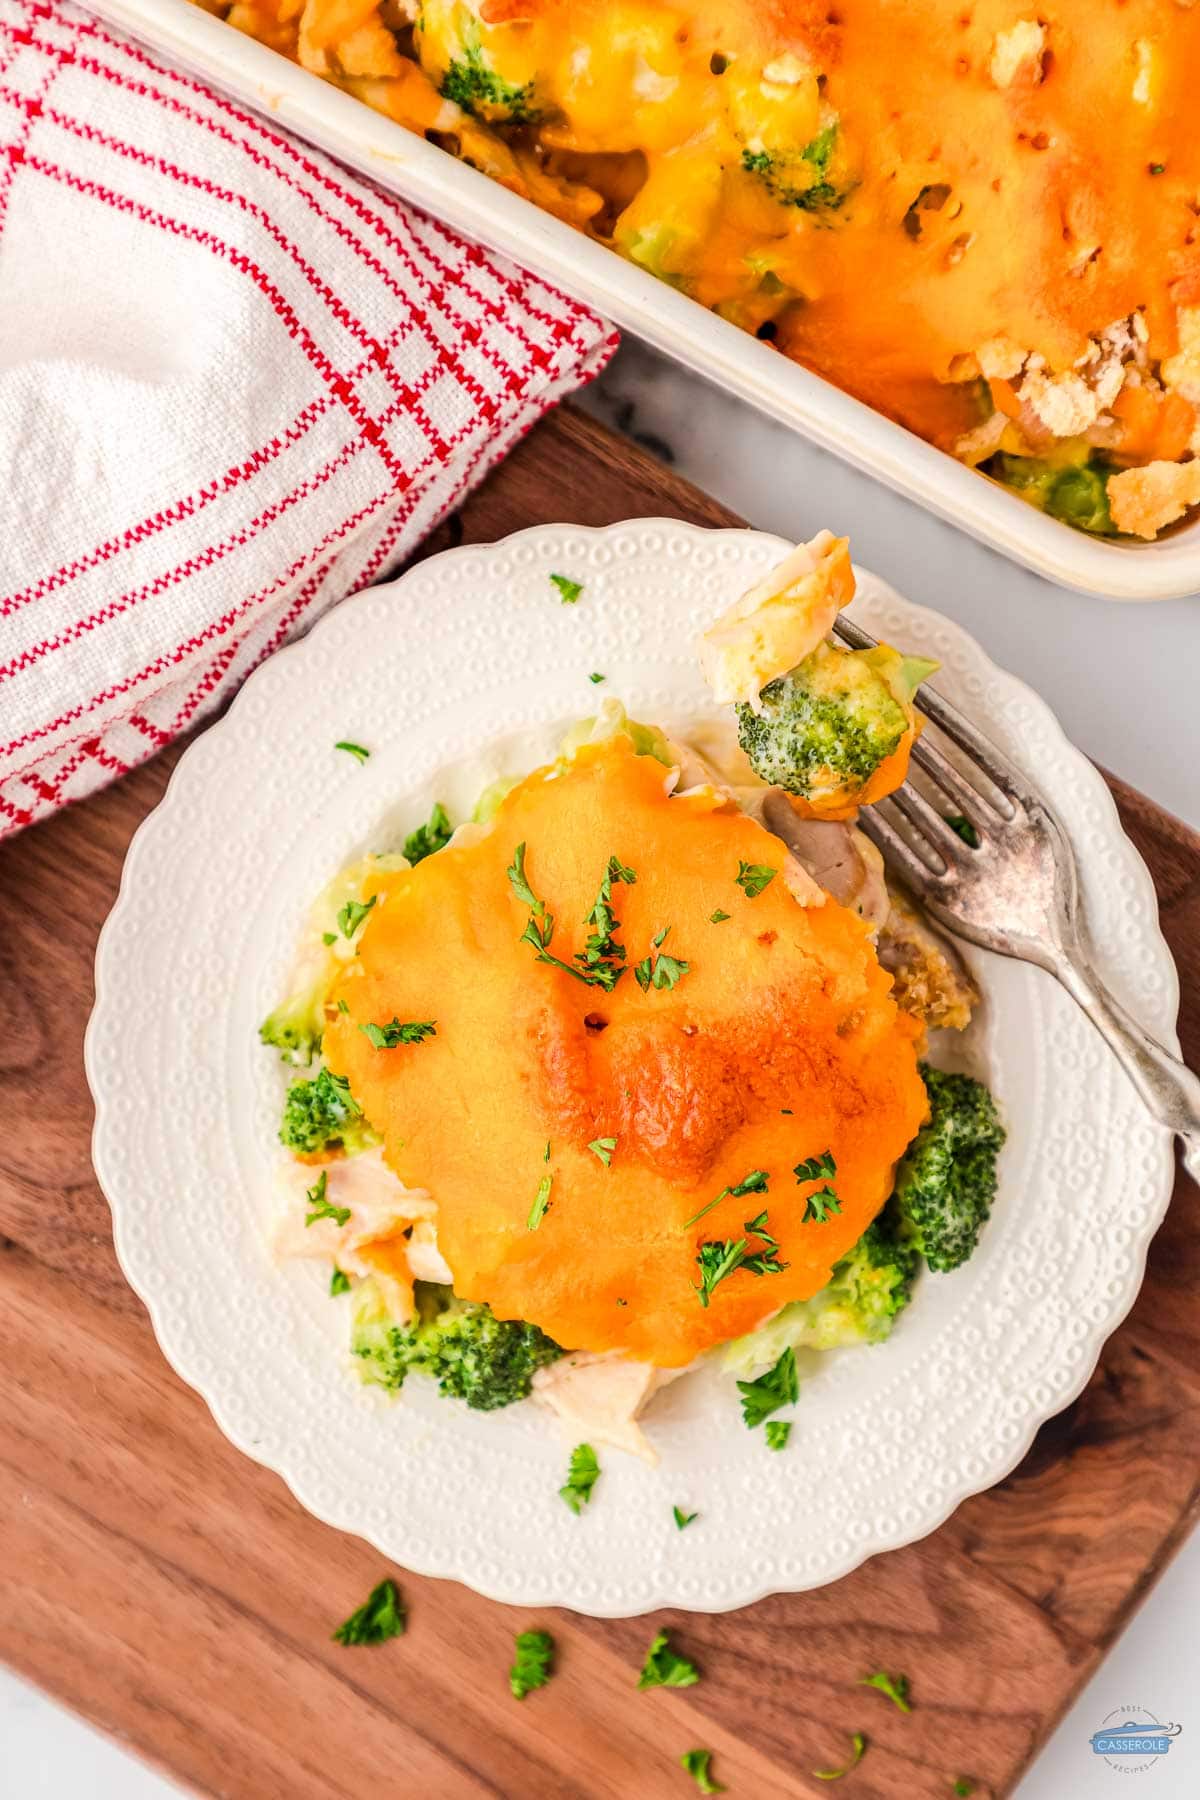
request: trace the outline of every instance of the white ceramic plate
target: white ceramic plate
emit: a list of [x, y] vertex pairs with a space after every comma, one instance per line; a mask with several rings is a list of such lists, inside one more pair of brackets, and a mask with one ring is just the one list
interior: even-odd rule
[[1184, 596], [1200, 588], [1200, 522], [1150, 545], [1098, 540], [1039, 513], [1015, 496], [628, 262], [348, 95], [185, 0], [83, 0], [90, 10], [134, 35], [213, 85], [464, 232], [504, 253], [612, 317], [618, 324], [982, 541], [1062, 585], [1126, 601]]
[[[284, 1071], [257, 1042], [256, 1025], [278, 999], [307, 903], [350, 856], [391, 846], [441, 798], [462, 818], [487, 778], [535, 765], [568, 722], [596, 708], [595, 670], [639, 717], [671, 724], [707, 709], [691, 646], [694, 633], [788, 547], [773, 537], [647, 519], [600, 530], [539, 526], [491, 547], [452, 550], [346, 603], [251, 677], [229, 713], [191, 747], [130, 848], [120, 896], [100, 941], [86, 1064], [96, 1103], [95, 1156], [125, 1273], [148, 1305], [164, 1352], [240, 1448], [278, 1471], [314, 1514], [367, 1538], [403, 1566], [456, 1579], [499, 1599], [617, 1616], [668, 1604], [712, 1611], [833, 1580], [868, 1556], [928, 1533], [962, 1499], [1010, 1470], [1040, 1423], [1077, 1393], [1139, 1286], [1146, 1247], [1171, 1192], [1172, 1148], [1071, 1001], [1042, 973], [994, 957], [976, 960], [987, 1003], [967, 1053], [994, 1085], [1010, 1123], [998, 1203], [977, 1255], [955, 1275], [926, 1277], [887, 1345], [832, 1355], [804, 1386], [788, 1451], [773, 1455], [743, 1426], [731, 1378], [707, 1370], [671, 1388], [649, 1414], [658, 1470], [609, 1451], [590, 1508], [578, 1519], [557, 1498], [569, 1448], [551, 1417], [530, 1403], [488, 1415], [469, 1412], [414, 1378], [398, 1402], [359, 1386], [346, 1352], [347, 1301], [330, 1299], [323, 1267], [273, 1264], [265, 1237]], [[1123, 834], [1106, 786], [1031, 692], [995, 667], [961, 630], [863, 574], [852, 615], [880, 635], [943, 660], [938, 684], [1047, 785], [1076, 844], [1103, 977], [1146, 1027], [1171, 1042], [1178, 990], [1146, 869]], [[585, 583], [577, 605], [560, 604], [551, 570]], [[365, 767], [332, 748], [346, 736], [371, 748]], [[671, 1521], [675, 1502], [702, 1515], [685, 1535]]]

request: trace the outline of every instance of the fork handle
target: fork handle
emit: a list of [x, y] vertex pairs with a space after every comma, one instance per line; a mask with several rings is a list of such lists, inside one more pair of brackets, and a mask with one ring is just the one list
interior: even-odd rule
[[1104, 1037], [1153, 1116], [1182, 1138], [1184, 1167], [1195, 1182], [1200, 1185], [1200, 1078], [1154, 1039], [1126, 1011], [1081, 958], [1059, 963], [1054, 972]]

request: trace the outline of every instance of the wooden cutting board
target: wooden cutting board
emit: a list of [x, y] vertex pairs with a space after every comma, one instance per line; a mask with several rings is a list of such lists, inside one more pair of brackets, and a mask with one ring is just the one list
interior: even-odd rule
[[[754, 1800], [836, 1793], [850, 1800], [946, 1800], [958, 1775], [975, 1777], [980, 1795], [1006, 1795], [1189, 1529], [1197, 1510], [1200, 1446], [1200, 1192], [1183, 1177], [1152, 1251], [1145, 1288], [1081, 1398], [1045, 1426], [1014, 1475], [961, 1507], [935, 1535], [815, 1593], [770, 1599], [734, 1614], [604, 1622], [493, 1605], [452, 1584], [396, 1573], [410, 1608], [408, 1636], [377, 1649], [342, 1649], [329, 1635], [387, 1570], [378, 1552], [307, 1517], [277, 1478], [228, 1446], [201, 1400], [164, 1363], [143, 1308], [122, 1281], [89, 1158], [90, 1105], [81, 1054], [97, 932], [115, 897], [128, 839], [161, 795], [178, 753], [170, 750], [102, 794], [0, 846], [0, 1354], [6, 1376], [0, 1401], [0, 1651], [16, 1668], [202, 1794], [262, 1800], [419, 1794], [434, 1800], [607, 1800], [695, 1795], [677, 1757], [703, 1745], [731, 1796]], [[543, 423], [425, 552], [556, 518], [597, 525], [638, 514], [668, 514], [718, 526], [739, 520], [583, 416], [564, 410]], [[1180, 1027], [1192, 1064], [1200, 1063], [1200, 839], [1115, 780], [1123, 821], [1151, 867], [1185, 993]], [[558, 1641], [560, 1673], [548, 1688], [516, 1704], [505, 1683], [514, 1630], [546, 1625]], [[686, 1692], [636, 1693], [635, 1672], [660, 1624], [703, 1669], [703, 1682]], [[856, 1680], [877, 1668], [909, 1674], [915, 1707], [908, 1717]], [[857, 1729], [871, 1745], [855, 1774], [833, 1790], [808, 1772], [840, 1764]]]

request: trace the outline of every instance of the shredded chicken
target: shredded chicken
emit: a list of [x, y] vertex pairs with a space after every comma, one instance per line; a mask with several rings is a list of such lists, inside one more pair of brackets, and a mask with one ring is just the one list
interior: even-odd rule
[[532, 1397], [554, 1412], [576, 1438], [607, 1444], [637, 1456], [654, 1466], [659, 1456], [636, 1421], [655, 1394], [686, 1372], [686, 1368], [659, 1368], [647, 1363], [633, 1361], [614, 1353], [575, 1352], [538, 1371], [533, 1377]]
[[[383, 1161], [382, 1149], [375, 1149], [317, 1166], [287, 1159], [280, 1162], [276, 1179], [284, 1206], [274, 1234], [274, 1248], [279, 1257], [306, 1257], [332, 1262], [346, 1274], [361, 1277], [374, 1276], [387, 1293], [389, 1310], [399, 1323], [412, 1317], [412, 1279], [449, 1278], [440, 1276], [431, 1277], [411, 1266], [407, 1231], [423, 1223], [431, 1227], [437, 1213], [436, 1203], [425, 1189], [407, 1189]], [[332, 1208], [349, 1209], [350, 1217], [341, 1225], [329, 1216], [305, 1223], [313, 1208], [307, 1196], [325, 1173], [324, 1198]]]

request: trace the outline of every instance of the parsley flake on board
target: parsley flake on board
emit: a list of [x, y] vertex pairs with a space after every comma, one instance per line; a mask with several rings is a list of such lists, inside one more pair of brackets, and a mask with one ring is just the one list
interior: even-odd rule
[[369, 759], [370, 752], [362, 746], [350, 741], [339, 741], [334, 746], [336, 750], [348, 753], [361, 763]]
[[329, 1292], [331, 1297], [335, 1297], [350, 1291], [351, 1284], [346, 1274], [339, 1268], [335, 1266], [331, 1275]]
[[394, 1016], [392, 1021], [386, 1024], [368, 1023], [361, 1024], [359, 1028], [376, 1049], [393, 1049], [402, 1045], [412, 1045], [422, 1043], [426, 1038], [436, 1035], [436, 1021], [412, 1022], [401, 1022]]
[[726, 1792], [726, 1785], [715, 1780], [711, 1773], [712, 1751], [705, 1749], [694, 1749], [684, 1753], [680, 1758], [680, 1763], [683, 1768], [694, 1780], [701, 1794], [709, 1796]]
[[736, 881], [750, 899], [758, 897], [772, 881], [778, 872], [774, 867], [752, 864], [739, 859]]
[[444, 847], [449, 842], [453, 830], [447, 812], [441, 803], [434, 803], [428, 823], [414, 829], [404, 840], [403, 853], [410, 864], [415, 865]]
[[724, 1188], [716, 1197], [685, 1223], [682, 1229], [686, 1230], [696, 1223], [728, 1196], [741, 1197], [749, 1193], [767, 1192], [769, 1177], [765, 1170], [752, 1170], [740, 1183]]
[[[745, 1237], [736, 1240], [708, 1241], [700, 1245], [696, 1258], [702, 1278], [695, 1290], [703, 1306], [707, 1307], [712, 1294], [719, 1283], [741, 1269], [759, 1276], [783, 1272], [789, 1265], [778, 1259], [778, 1243], [767, 1229], [767, 1210], [744, 1223]], [[750, 1235], [761, 1239], [761, 1248], [753, 1251], [748, 1248]]]
[[598, 1138], [590, 1142], [587, 1147], [593, 1152], [606, 1168], [611, 1166], [612, 1157], [618, 1144], [615, 1136], [606, 1138]]
[[527, 1229], [532, 1232], [537, 1230], [549, 1207], [553, 1176], [547, 1175], [541, 1179], [527, 1219]]
[[671, 1650], [667, 1631], [660, 1631], [652, 1641], [637, 1683], [638, 1690], [660, 1687], [684, 1688], [694, 1685], [700, 1680], [700, 1672], [692, 1663]]
[[577, 602], [583, 590], [583, 584], [560, 574], [552, 573], [549, 577], [551, 582], [557, 589], [564, 604], [573, 604]]
[[515, 1634], [515, 1659], [509, 1675], [511, 1693], [519, 1700], [530, 1692], [547, 1684], [553, 1671], [554, 1640], [548, 1632], [536, 1630]]
[[911, 1713], [912, 1708], [909, 1702], [909, 1680], [904, 1674], [892, 1676], [882, 1670], [860, 1680], [859, 1684], [875, 1688], [887, 1696], [903, 1713]]
[[593, 1488], [601, 1472], [595, 1451], [589, 1444], [584, 1443], [575, 1447], [571, 1454], [567, 1482], [558, 1491], [561, 1498], [577, 1516], [581, 1514], [583, 1506], [589, 1502]]
[[672, 1510], [675, 1523], [678, 1530], [682, 1531], [700, 1516], [698, 1512], [686, 1513], [676, 1504]]
[[351, 1209], [337, 1207], [326, 1198], [327, 1182], [327, 1171], [322, 1170], [314, 1187], [306, 1191], [306, 1200], [313, 1210], [305, 1216], [305, 1224], [306, 1228], [323, 1219], [331, 1219], [338, 1227], [345, 1226], [351, 1215]]
[[337, 913], [337, 923], [345, 939], [352, 939], [363, 921], [376, 904], [377, 896], [373, 895], [364, 904], [350, 899]]
[[867, 1740], [863, 1733], [854, 1733], [852, 1737], [852, 1758], [846, 1766], [835, 1770], [815, 1770], [811, 1773], [816, 1780], [829, 1781], [841, 1779], [855, 1767], [861, 1759], [867, 1746]]
[[403, 1634], [406, 1627], [406, 1617], [403, 1605], [394, 1582], [388, 1577], [374, 1588], [368, 1598], [332, 1635], [333, 1640], [346, 1645], [376, 1645]]
[[773, 1451], [781, 1451], [786, 1447], [792, 1427], [791, 1422], [771, 1419], [765, 1423], [765, 1437], [768, 1448]]
[[773, 1367], [752, 1381], [738, 1381], [736, 1385], [740, 1393], [744, 1421], [747, 1427], [753, 1429], [782, 1407], [798, 1400], [798, 1377], [794, 1349], [788, 1346]]

